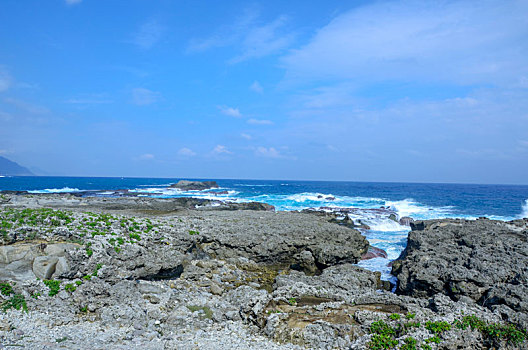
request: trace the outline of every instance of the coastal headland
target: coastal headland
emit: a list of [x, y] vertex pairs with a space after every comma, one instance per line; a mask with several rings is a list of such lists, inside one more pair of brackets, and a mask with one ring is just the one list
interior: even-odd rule
[[264, 203], [228, 203], [190, 198], [157, 199], [133, 196], [99, 197], [64, 194], [36, 194], [3, 192], [0, 199], [0, 348], [19, 347], [34, 349], [355, 349], [528, 349], [528, 219], [505, 222], [486, 219], [472, 220], [451, 219], [422, 221], [405, 220], [411, 227], [406, 250], [393, 264], [393, 274], [399, 279], [395, 289], [378, 274], [355, 265], [370, 255], [383, 254], [372, 247], [354, 224], [317, 211], [281, 212]]

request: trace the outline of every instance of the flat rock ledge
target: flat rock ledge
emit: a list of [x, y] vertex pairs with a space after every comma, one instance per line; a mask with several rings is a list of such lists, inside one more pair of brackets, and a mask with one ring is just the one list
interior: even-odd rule
[[[498, 310], [463, 297], [457, 298], [442, 291], [412, 295], [398, 295], [384, 290], [379, 274], [365, 270], [355, 265], [368, 251], [368, 243], [358, 231], [311, 214], [276, 212], [261, 210], [204, 210], [182, 206], [175, 210], [159, 210], [163, 202], [125, 198], [121, 201], [65, 196], [36, 196], [3, 194], [0, 210], [0, 348], [20, 347], [39, 349], [374, 349], [390, 348], [411, 349], [410, 344], [423, 349], [526, 349], [525, 332]], [[496, 337], [490, 335], [489, 329], [498, 329], [504, 334]]]

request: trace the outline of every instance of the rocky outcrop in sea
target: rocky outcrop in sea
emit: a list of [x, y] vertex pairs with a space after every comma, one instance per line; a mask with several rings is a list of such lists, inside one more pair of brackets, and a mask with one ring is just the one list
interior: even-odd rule
[[[401, 282], [396, 293], [389, 292], [378, 274], [354, 265], [365, 255], [377, 253], [353, 226], [330, 222], [331, 217], [307, 213], [273, 212], [270, 207], [256, 205], [225, 208], [189, 199], [103, 198], [52, 195], [2, 194], [0, 211], [0, 347], [100, 349], [445, 349], [526, 348], [525, 311], [525, 276], [521, 266], [526, 247], [526, 221], [503, 223], [486, 220], [471, 222], [446, 220], [414, 223], [407, 250], [394, 267]], [[497, 282], [481, 293], [495, 296], [508, 290], [520, 299], [488, 298], [487, 304], [469, 292], [455, 293], [434, 283], [418, 283], [425, 273], [459, 288], [463, 279], [482, 288], [479, 275]], [[463, 247], [460, 264], [443, 250], [453, 249], [449, 242]], [[501, 269], [497, 276], [485, 276], [487, 267]], [[503, 246], [496, 255], [486, 247], [499, 244]], [[482, 264], [466, 265], [472, 259], [483, 259]], [[489, 239], [477, 233], [493, 231]], [[464, 267], [473, 274], [458, 274]], [[499, 263], [492, 266], [494, 256]]]

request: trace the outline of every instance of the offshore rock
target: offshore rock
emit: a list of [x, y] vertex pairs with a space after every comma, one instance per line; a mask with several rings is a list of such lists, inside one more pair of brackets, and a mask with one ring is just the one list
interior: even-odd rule
[[171, 188], [175, 188], [186, 191], [193, 190], [205, 190], [213, 188], [217, 188], [219, 187], [216, 181], [195, 181], [181, 180], [176, 183], [177, 184], [173, 184], [169, 187]]

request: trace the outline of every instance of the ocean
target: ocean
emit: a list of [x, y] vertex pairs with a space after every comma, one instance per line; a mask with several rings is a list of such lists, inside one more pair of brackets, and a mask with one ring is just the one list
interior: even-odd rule
[[253, 201], [264, 202], [275, 206], [276, 210], [284, 211], [299, 210], [310, 208], [355, 208], [359, 209], [348, 215], [354, 220], [362, 222], [371, 228], [367, 230], [361, 230], [371, 245], [386, 250], [388, 257], [361, 261], [359, 265], [371, 270], [381, 272], [384, 280], [395, 280], [390, 273], [390, 262], [398, 257], [405, 247], [409, 228], [371, 210], [383, 207], [389, 208], [400, 217], [408, 216], [414, 219], [455, 218], [475, 219], [479, 217], [502, 220], [512, 220], [528, 216], [528, 186], [522, 185], [433, 184], [411, 183], [341, 182], [315, 181], [208, 179], [217, 181], [220, 188], [212, 190], [198, 191], [181, 191], [167, 187], [181, 179], [141, 178], [56, 177], [13, 177], [0, 177], [0, 190], [28, 191], [32, 193], [52, 193], [86, 191], [100, 191], [96, 195], [113, 197], [115, 190], [128, 190], [140, 196], [163, 198], [180, 197], [184, 196], [226, 201]]

